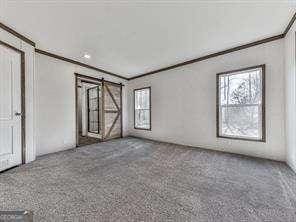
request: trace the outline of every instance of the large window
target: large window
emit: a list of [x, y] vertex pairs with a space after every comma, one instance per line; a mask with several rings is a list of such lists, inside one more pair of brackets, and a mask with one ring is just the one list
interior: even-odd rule
[[259, 65], [261, 66], [252, 67], [239, 70], [231, 71], [217, 74], [217, 136], [220, 137], [249, 140], [261, 141], [265, 141], [265, 65]]
[[145, 88], [137, 89], [134, 90], [134, 128], [137, 129], [151, 130], [151, 90], [150, 86]]

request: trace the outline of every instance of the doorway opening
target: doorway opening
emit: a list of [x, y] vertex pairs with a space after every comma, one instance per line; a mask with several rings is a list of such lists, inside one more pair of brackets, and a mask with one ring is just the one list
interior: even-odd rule
[[111, 139], [122, 137], [122, 84], [115, 83], [104, 80], [75, 73], [76, 103], [76, 146], [82, 146], [97, 143]]

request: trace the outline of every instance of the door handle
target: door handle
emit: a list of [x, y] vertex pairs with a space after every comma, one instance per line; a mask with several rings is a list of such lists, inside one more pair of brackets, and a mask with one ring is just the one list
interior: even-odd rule
[[15, 116], [22, 116], [22, 113], [20, 112], [15, 112]]

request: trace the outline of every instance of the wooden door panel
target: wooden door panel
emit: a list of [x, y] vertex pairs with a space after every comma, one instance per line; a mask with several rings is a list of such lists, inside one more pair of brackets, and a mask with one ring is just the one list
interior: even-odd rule
[[117, 138], [121, 136], [121, 128], [120, 115], [118, 115], [116, 119], [116, 116], [113, 123], [113, 127], [108, 136], [111, 138]]
[[121, 87], [119, 86], [116, 86], [111, 84], [107, 85], [107, 93], [108, 91], [107, 95], [109, 95], [108, 99], [109, 97], [112, 101], [111, 105], [112, 104], [114, 108], [116, 107], [119, 111], [120, 107], [121, 93]]
[[121, 120], [122, 116], [121, 99], [121, 85], [116, 85], [104, 82], [104, 140], [108, 139], [121, 137], [122, 132]]

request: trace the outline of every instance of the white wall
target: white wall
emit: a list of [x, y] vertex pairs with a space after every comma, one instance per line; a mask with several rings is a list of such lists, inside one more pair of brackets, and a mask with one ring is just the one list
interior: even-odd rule
[[[129, 134], [131, 135], [164, 141], [236, 153], [284, 161], [286, 159], [285, 142], [284, 73], [284, 64], [283, 39], [276, 41], [217, 57], [211, 59], [148, 76], [130, 81], [129, 80], [128, 91], [129, 125]], [[266, 63], [266, 129], [267, 139], [266, 143], [235, 140], [219, 138], [216, 137], [216, 73], [257, 65]], [[152, 101], [152, 131], [135, 130], [133, 126], [133, 89], [151, 85]]]
[[296, 28], [296, 22], [294, 24], [286, 36], [284, 41], [285, 47], [285, 76], [286, 88], [285, 86], [286, 92], [286, 128], [287, 136], [286, 134], [287, 157], [287, 162], [296, 173], [296, 117], [295, 119], [296, 111], [296, 77], [295, 79], [296, 71], [296, 57], [295, 52], [296, 48], [295, 44], [296, 38], [295, 34]]
[[25, 105], [26, 113], [25, 111], [26, 121], [26, 162], [30, 162], [35, 160], [35, 140], [34, 123], [35, 125], [34, 116], [34, 111], [35, 113], [34, 106], [34, 90], [35, 84], [34, 75], [35, 69], [34, 65], [35, 61], [35, 54], [34, 47], [25, 42], [0, 28], [0, 40], [9, 44], [25, 52], [25, 96], [26, 102], [25, 100]]
[[[121, 82], [125, 84], [124, 80], [101, 73], [69, 63], [36, 53], [36, 135], [37, 133], [36, 144], [37, 155], [42, 155], [48, 153], [55, 152], [75, 147], [76, 143], [75, 108], [75, 80], [74, 71], [82, 74], [101, 78], [102, 76], [107, 80], [117, 82]], [[125, 134], [127, 128], [126, 93], [125, 87], [123, 87], [123, 131]]]

